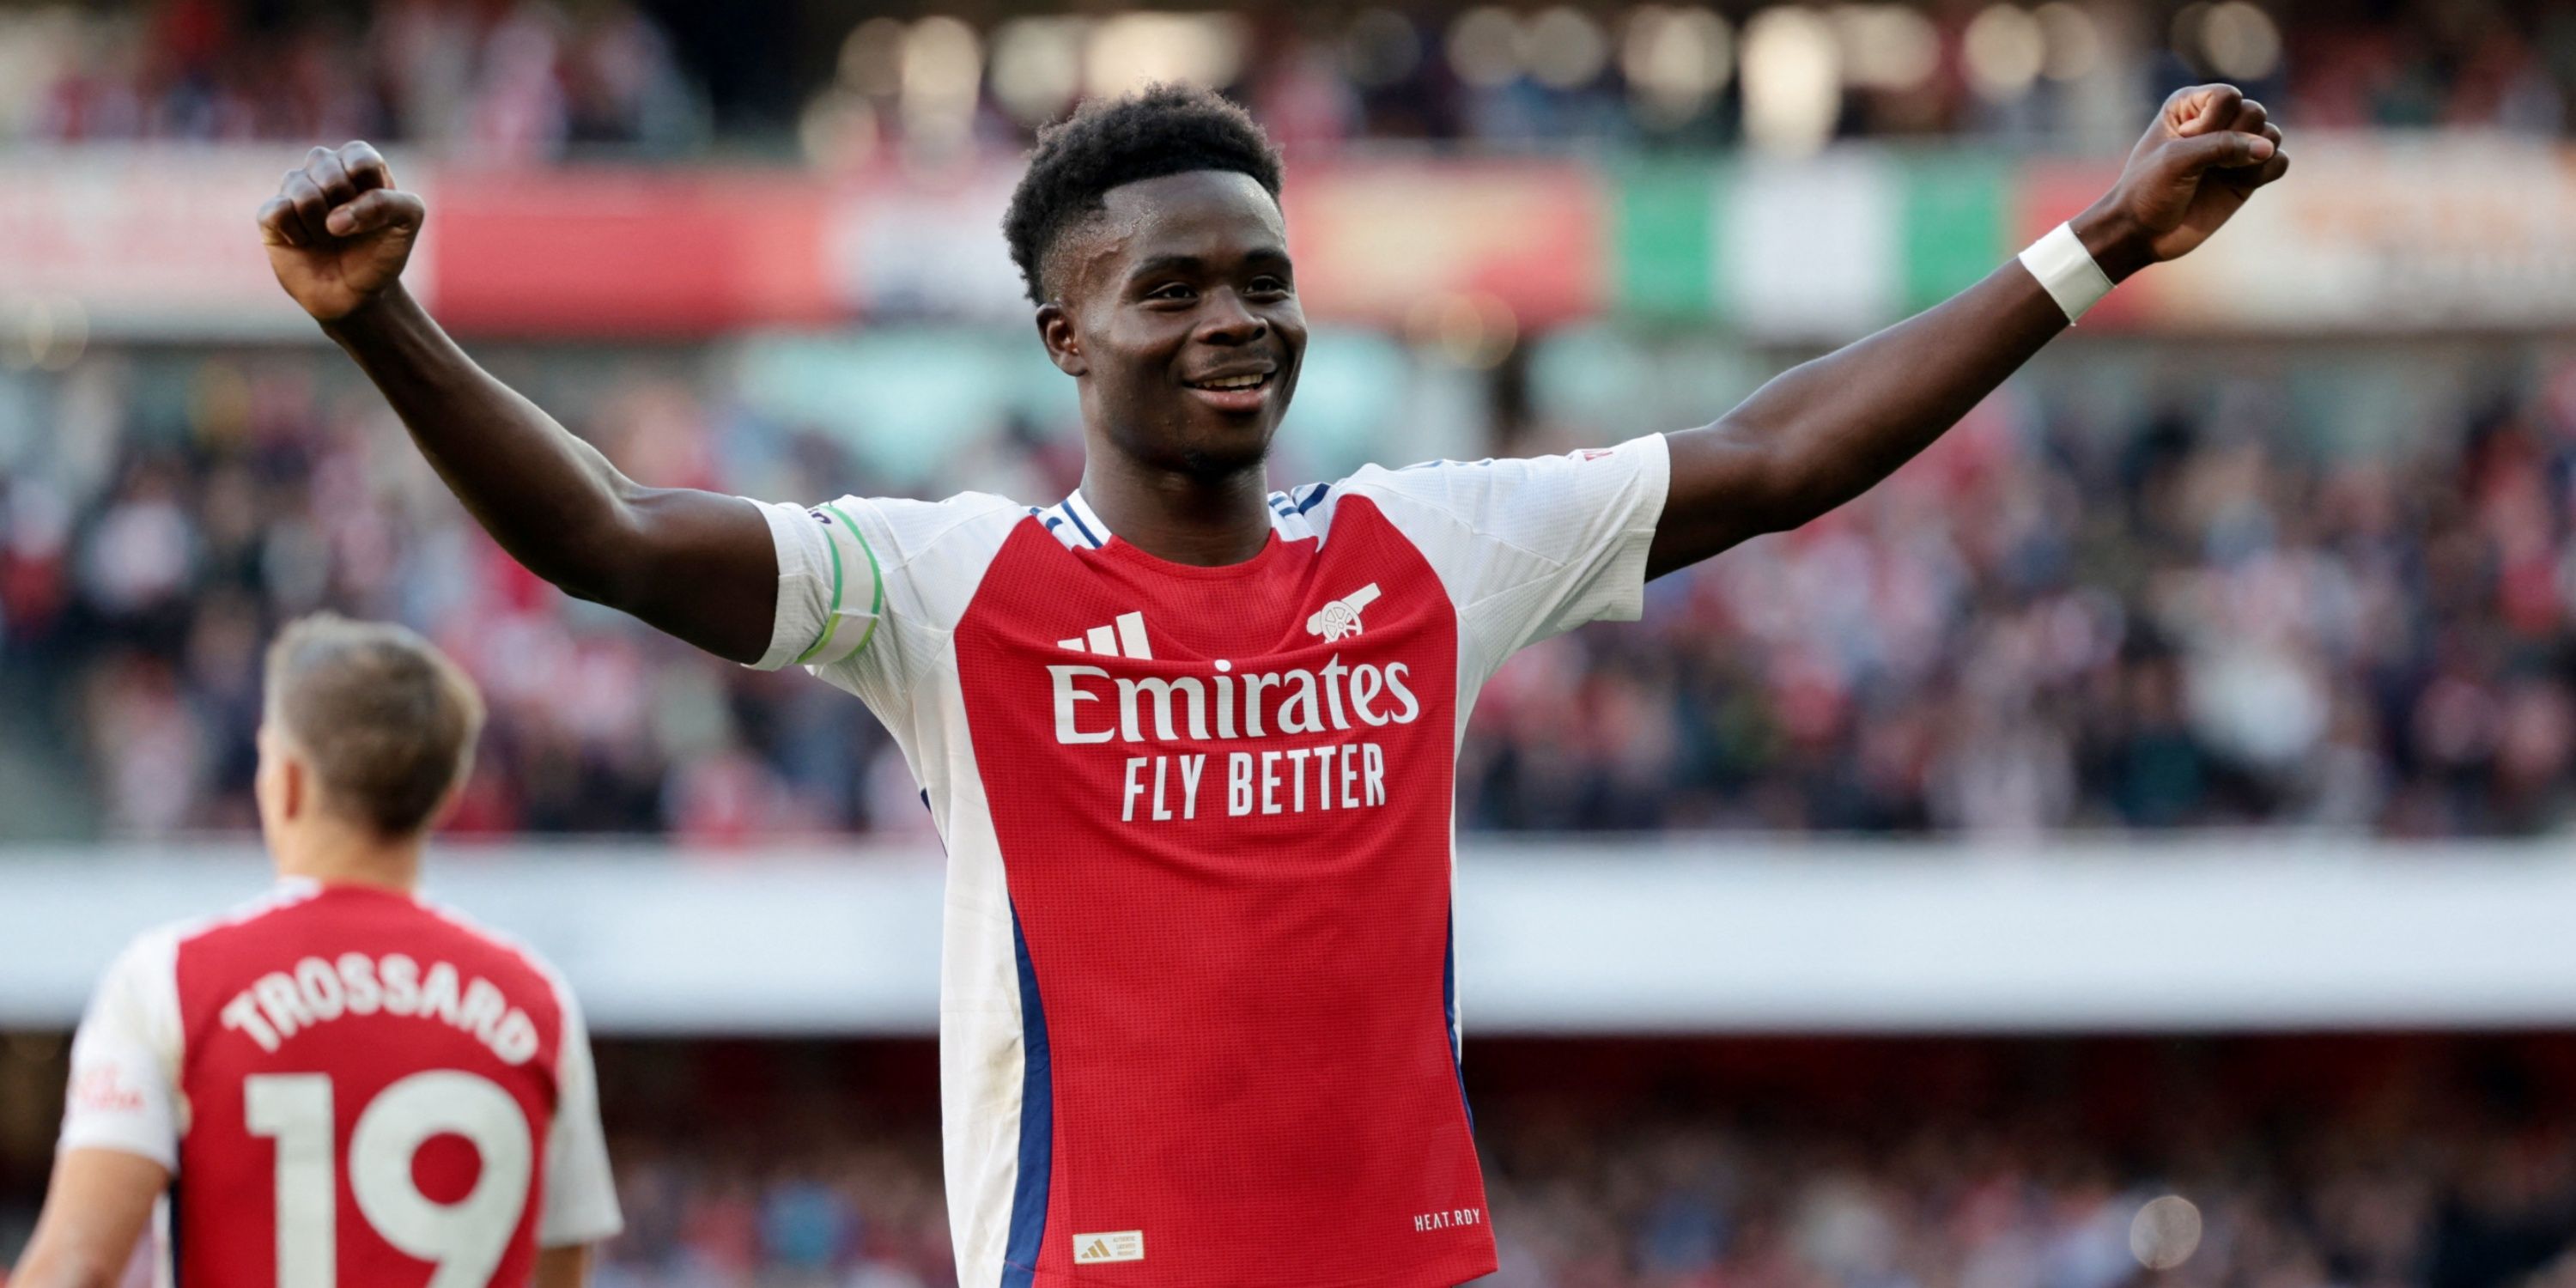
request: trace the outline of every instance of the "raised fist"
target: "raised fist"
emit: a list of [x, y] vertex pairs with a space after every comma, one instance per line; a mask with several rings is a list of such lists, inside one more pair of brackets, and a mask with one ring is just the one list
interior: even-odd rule
[[337, 149], [313, 148], [303, 166], [285, 173], [278, 195], [261, 206], [257, 220], [273, 271], [288, 294], [314, 318], [325, 323], [345, 317], [396, 282], [417, 239], [426, 211], [418, 195], [396, 189], [387, 163], [372, 146], [360, 140]]
[[2228, 84], [2189, 87], [2172, 94], [2132, 153], [2116, 186], [2074, 223], [2076, 231], [2108, 273], [2117, 279], [2151, 263], [2176, 259], [2196, 248], [2240, 209], [2255, 190], [2284, 176], [2289, 166], [2280, 128], [2269, 123], [2266, 109]]

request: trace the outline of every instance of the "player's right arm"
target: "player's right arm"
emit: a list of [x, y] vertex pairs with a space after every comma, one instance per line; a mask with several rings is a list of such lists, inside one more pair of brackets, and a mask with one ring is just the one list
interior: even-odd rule
[[623, 475], [603, 455], [471, 361], [403, 287], [399, 278], [426, 218], [421, 197], [398, 189], [382, 156], [362, 141], [336, 149], [314, 148], [257, 215], [262, 238], [279, 283], [362, 368], [406, 425], [419, 449], [482, 526], [520, 563], [572, 595], [616, 607], [701, 648], [736, 661], [758, 661], [769, 646], [778, 576], [769, 528], [757, 509], [736, 498], [701, 491], [644, 487]]
[[154, 1203], [169, 1185], [178, 1166], [179, 1112], [174, 1070], [181, 1038], [171, 975], [172, 941], [165, 933], [144, 936], [121, 953], [103, 977], [74, 1036], [57, 1158], [34, 1235], [23, 1255], [11, 1288], [111, 1285], [120, 1281], [148, 1226]]
[[9, 1284], [14, 1288], [112, 1288], [121, 1281], [149, 1225], [154, 1203], [169, 1184], [170, 1172], [153, 1159], [116, 1149], [82, 1148], [65, 1151], [56, 1162], [36, 1230]]

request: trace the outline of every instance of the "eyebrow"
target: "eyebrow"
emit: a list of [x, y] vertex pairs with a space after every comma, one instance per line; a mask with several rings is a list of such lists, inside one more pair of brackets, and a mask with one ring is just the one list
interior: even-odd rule
[[[1129, 280], [1165, 272], [1192, 273], [1204, 270], [1208, 262], [1204, 257], [1192, 255], [1160, 255], [1139, 262], [1128, 273]], [[1291, 259], [1283, 247], [1265, 246], [1246, 253], [1244, 258], [1247, 262], [1264, 266], [1289, 264]]]
[[1130, 279], [1166, 272], [1193, 273], [1202, 268], [1205, 262], [1201, 257], [1185, 255], [1161, 255], [1141, 261], [1130, 270]]

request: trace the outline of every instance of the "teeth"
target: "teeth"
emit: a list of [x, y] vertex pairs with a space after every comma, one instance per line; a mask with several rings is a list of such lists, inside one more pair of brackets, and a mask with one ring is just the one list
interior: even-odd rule
[[1262, 374], [1249, 374], [1199, 382], [1198, 387], [1214, 390], [1235, 390], [1255, 387], [1266, 381], [1267, 376]]

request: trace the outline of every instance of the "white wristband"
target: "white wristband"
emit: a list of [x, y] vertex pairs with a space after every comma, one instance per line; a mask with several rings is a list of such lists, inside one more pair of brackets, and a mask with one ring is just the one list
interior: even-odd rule
[[2113, 284], [2068, 225], [2061, 223], [2019, 254], [2019, 260], [2064, 311], [2071, 325], [2112, 290]]

